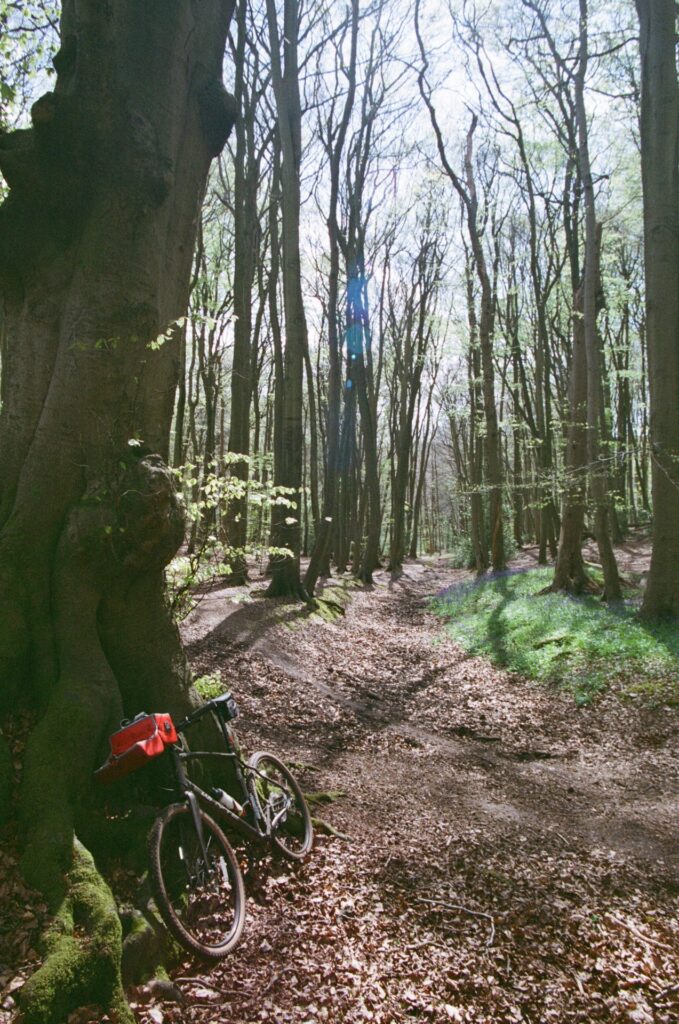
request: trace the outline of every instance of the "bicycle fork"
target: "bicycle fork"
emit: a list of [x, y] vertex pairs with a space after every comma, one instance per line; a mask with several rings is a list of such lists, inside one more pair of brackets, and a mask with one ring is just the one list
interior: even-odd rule
[[186, 797], [188, 801], [191, 812], [194, 825], [199, 841], [204, 863], [207, 870], [208, 866], [208, 860], [202, 821], [198, 803], [196, 796], [191, 792], [187, 792]]

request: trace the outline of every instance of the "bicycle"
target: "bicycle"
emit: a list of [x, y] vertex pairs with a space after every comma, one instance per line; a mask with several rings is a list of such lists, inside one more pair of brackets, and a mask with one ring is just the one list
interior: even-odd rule
[[[169, 931], [185, 949], [205, 959], [221, 959], [235, 948], [244, 926], [245, 902], [242, 874], [231, 845], [214, 818], [207, 814], [205, 808], [246, 838], [271, 846], [290, 860], [302, 860], [313, 847], [313, 828], [308, 807], [295, 777], [275, 755], [261, 750], [244, 762], [232, 723], [238, 714], [237, 705], [229, 692], [206, 703], [175, 726], [169, 715], [140, 716], [124, 730], [134, 735], [135, 723], [154, 719], [155, 730], [144, 740], [135, 742], [134, 749], [144, 745], [154, 752], [136, 751], [133, 767], [165, 751], [171, 760], [176, 800], [159, 813], [149, 835], [150, 882], [157, 909]], [[227, 758], [232, 765], [243, 803], [220, 789], [205, 790], [188, 776], [184, 764], [192, 761], [205, 762]], [[225, 745], [226, 751], [190, 751], [183, 733], [207, 714], [212, 713]], [[119, 733], [111, 737], [112, 756], [99, 772], [105, 782], [134, 768], [121, 768], [115, 741]]]

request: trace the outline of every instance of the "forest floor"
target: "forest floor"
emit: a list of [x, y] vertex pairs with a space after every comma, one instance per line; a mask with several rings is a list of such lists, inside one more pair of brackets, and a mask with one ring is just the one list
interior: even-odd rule
[[[428, 608], [428, 598], [470, 575], [448, 567], [444, 559], [410, 563], [397, 581], [381, 571], [373, 588], [352, 588], [345, 614], [332, 622], [256, 596], [261, 580], [247, 592], [211, 591], [186, 621], [183, 636], [196, 674], [219, 671], [241, 706], [238, 733], [246, 750], [270, 748], [293, 764], [305, 790], [346, 794], [316, 812], [348, 838], [318, 835], [315, 850], [302, 866], [268, 860], [246, 878], [248, 919], [241, 947], [213, 970], [188, 959], [175, 974], [183, 1003], [156, 1002], [142, 986], [135, 1008], [141, 1024], [276, 1024], [438, 1022], [676, 1022], [679, 1018], [679, 852], [677, 826], [679, 787], [679, 710], [606, 694], [583, 708], [562, 692], [537, 685], [464, 654]], [[623, 559], [643, 570], [646, 552], [633, 544]], [[529, 565], [535, 556], [527, 551], [516, 564]]]
[[[374, 588], [353, 590], [345, 615], [333, 622], [298, 617], [287, 605], [273, 612], [268, 601], [224, 607], [224, 595], [212, 593], [188, 620], [184, 635], [197, 673], [220, 669], [243, 709], [239, 733], [247, 748], [269, 747], [297, 765], [306, 791], [340, 791], [347, 794], [318, 812], [349, 840], [319, 836], [311, 859], [298, 870], [281, 863], [268, 864], [249, 881], [248, 920], [241, 949], [208, 975], [198, 963], [181, 968], [184, 1007], [162, 1007], [165, 1021], [289, 1024], [424, 1021], [526, 1022], [607, 1021], [666, 1022], [679, 1020], [679, 757], [679, 711], [607, 695], [580, 709], [570, 697], [494, 668], [484, 659], [470, 658], [446, 637], [441, 621], [428, 612], [428, 598], [470, 575], [438, 561], [409, 563], [398, 581], [378, 572]], [[643, 570], [647, 550], [633, 542], [621, 559], [621, 568]], [[530, 565], [535, 556], [529, 550], [515, 564]]]

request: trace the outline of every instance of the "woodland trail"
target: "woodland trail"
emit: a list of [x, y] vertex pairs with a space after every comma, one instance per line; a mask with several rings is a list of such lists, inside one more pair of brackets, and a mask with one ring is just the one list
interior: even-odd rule
[[427, 611], [427, 598], [468, 575], [436, 563], [413, 563], [396, 583], [379, 573], [374, 589], [356, 589], [344, 617], [332, 623], [271, 615], [271, 602], [243, 605], [225, 616], [223, 596], [213, 594], [189, 620], [185, 636], [197, 671], [221, 670], [244, 711], [240, 733], [247, 748], [271, 747], [296, 765], [307, 791], [341, 791], [347, 795], [317, 812], [351, 840], [320, 836], [312, 859], [298, 871], [279, 863], [260, 865], [247, 880], [249, 919], [241, 949], [208, 976], [199, 964], [184, 964], [178, 984], [188, 1001], [182, 1008], [162, 1005], [163, 1019], [192, 1022], [300, 1024], [315, 1022], [475, 1021], [479, 1022], [606, 1021], [669, 1022], [679, 1019], [678, 851], [676, 840], [679, 715], [676, 709], [648, 709], [610, 696], [587, 708], [470, 657], [446, 638], [441, 622]]

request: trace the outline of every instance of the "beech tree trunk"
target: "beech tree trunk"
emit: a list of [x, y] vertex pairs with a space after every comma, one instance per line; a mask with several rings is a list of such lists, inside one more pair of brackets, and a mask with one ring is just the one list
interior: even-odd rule
[[473, 559], [468, 568], [474, 568], [479, 575], [485, 573], [489, 566], [487, 541], [485, 531], [483, 500], [484, 467], [482, 442], [479, 437], [479, 430], [482, 413], [481, 378], [481, 364], [478, 340], [478, 330], [470, 254], [467, 252], [465, 271], [467, 308], [469, 329], [469, 351], [467, 357], [467, 371], [469, 390], [469, 460], [470, 508], [471, 520], [470, 525]]
[[645, 618], [679, 617], [679, 235], [679, 92], [676, 57], [676, 4], [671, 0], [636, 0], [641, 33], [642, 92], [641, 105], [641, 147], [644, 202], [645, 259], [653, 510], [653, 543], [650, 573], [641, 613]]
[[[0, 715], [28, 702], [40, 715], [26, 748], [20, 807], [26, 844], [23, 866], [28, 882], [41, 889], [64, 928], [49, 935], [46, 962], [21, 991], [26, 1024], [62, 1022], [74, 1006], [95, 1002], [121, 1022], [133, 1019], [125, 1004], [120, 981], [121, 930], [112, 896], [76, 835], [95, 768], [120, 717], [145, 709], [183, 713], [193, 702], [190, 679], [177, 631], [165, 607], [163, 569], [182, 541], [183, 525], [166, 461], [179, 360], [179, 332], [167, 329], [185, 313], [196, 229], [210, 161], [222, 149], [235, 118], [234, 102], [221, 85], [221, 68], [232, 0], [102, 4], [89, 0], [64, 0], [55, 88], [33, 104], [31, 128], [0, 137], [0, 168], [11, 190], [0, 210], [0, 286], [2, 297], [2, 409], [0, 415]], [[149, 346], [168, 331], [169, 341]]]
[[[250, 416], [252, 397], [252, 291], [254, 282], [259, 223], [257, 200], [259, 165], [255, 152], [254, 123], [256, 101], [247, 88], [245, 77], [246, 20], [247, 12], [246, 0], [238, 0], [237, 24], [235, 100], [243, 115], [237, 121], [234, 193], [234, 260], [233, 285], [234, 339], [230, 398], [229, 453], [244, 457], [228, 466], [228, 472], [246, 483], [249, 478], [250, 432]], [[247, 577], [245, 551], [247, 540], [248, 498], [244, 495], [233, 500], [229, 508], [226, 529], [228, 546], [233, 549], [231, 584], [242, 585]]]
[[358, 0], [351, 0], [350, 55], [348, 69], [348, 87], [340, 120], [337, 127], [329, 120], [324, 143], [329, 160], [330, 180], [329, 210], [327, 219], [329, 252], [327, 324], [328, 322], [328, 386], [327, 390], [325, 470], [323, 485], [322, 512], [304, 582], [308, 593], [313, 594], [319, 575], [329, 571], [329, 558], [333, 536], [338, 536], [335, 518], [338, 505], [338, 485], [341, 414], [341, 358], [339, 295], [340, 249], [338, 215], [341, 162], [355, 96], [359, 13]]
[[300, 577], [301, 517], [301, 489], [303, 454], [303, 386], [304, 352], [307, 347], [307, 330], [301, 283], [300, 240], [299, 234], [300, 206], [301, 124], [298, 58], [299, 9], [297, 0], [284, 0], [283, 65], [280, 56], [280, 39], [274, 0], [267, 0], [267, 17], [271, 51], [272, 77], [277, 110], [278, 130], [282, 159], [280, 171], [282, 218], [282, 268], [286, 335], [280, 415], [274, 426], [280, 437], [278, 474], [274, 484], [287, 488], [292, 507], [273, 506], [272, 538], [276, 547], [289, 551], [287, 555], [276, 555], [272, 560], [272, 579], [268, 593], [272, 596], [293, 596], [306, 600], [308, 596]]
[[608, 527], [609, 507], [607, 471], [601, 457], [602, 356], [601, 341], [597, 327], [598, 298], [597, 294], [600, 284], [598, 273], [598, 250], [600, 243], [596, 218], [594, 191], [589, 152], [587, 119], [584, 96], [584, 87], [588, 56], [588, 0], [580, 0], [580, 51], [578, 67], [575, 77], [575, 101], [578, 132], [578, 157], [585, 204], [585, 266], [583, 282], [583, 315], [587, 373], [587, 449], [590, 468], [590, 486], [594, 507], [594, 530], [604, 576], [604, 599], [613, 602], [621, 601], [622, 595], [616, 561]]
[[359, 515], [359, 531], [355, 534], [354, 573], [365, 584], [373, 584], [373, 572], [379, 564], [381, 525], [381, 501], [377, 444], [377, 418], [376, 399], [372, 367], [370, 330], [366, 281], [362, 254], [358, 257], [350, 259], [347, 266], [348, 296], [347, 307], [347, 326], [349, 361], [349, 370], [347, 386], [353, 385], [359, 410], [365, 465], [365, 485], [367, 501], [366, 520], [365, 535], [365, 545], [359, 558], [363, 528], [363, 515]]
[[584, 302], [583, 288], [579, 287], [574, 296], [573, 309], [573, 341], [569, 397], [569, 415], [565, 461], [566, 476], [562, 510], [561, 526], [554, 578], [549, 590], [573, 592], [577, 595], [592, 587], [587, 573], [582, 553], [582, 542], [586, 505], [587, 427], [587, 365], [583, 314]]

